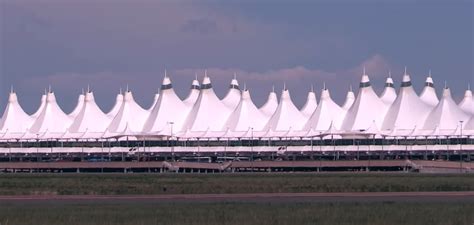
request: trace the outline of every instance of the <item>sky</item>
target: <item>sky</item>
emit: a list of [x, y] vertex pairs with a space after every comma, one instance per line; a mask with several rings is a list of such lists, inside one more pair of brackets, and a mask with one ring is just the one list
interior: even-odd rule
[[324, 83], [336, 102], [342, 104], [350, 84], [356, 92], [364, 66], [377, 93], [381, 93], [384, 81], [390, 71], [398, 88], [405, 65], [419, 94], [430, 69], [439, 95], [446, 80], [456, 100], [460, 100], [468, 83], [474, 84], [473, 1], [464, 0], [445, 1], [373, 0], [351, 1], [347, 0], [323, 1], [246, 0], [234, 1], [162, 1], [140, 0], [135, 1], [89, 0], [0, 0], [0, 111], [4, 109], [12, 85], [25, 111], [33, 113], [39, 105], [41, 94], [50, 86], [63, 110], [70, 113], [77, 102], [77, 96], [89, 85], [102, 109], [107, 112], [114, 103], [116, 94], [127, 86], [132, 90], [136, 101], [146, 109], [150, 106], [166, 71], [171, 78], [177, 94], [183, 99], [187, 96], [192, 79], [197, 75], [201, 81], [206, 68], [218, 97], [224, 97], [231, 79], [236, 74], [241, 86], [246, 84], [257, 107], [264, 103], [273, 85], [279, 96], [284, 85], [290, 90], [291, 97], [299, 108], [304, 104], [308, 92], [313, 85], [318, 98]]

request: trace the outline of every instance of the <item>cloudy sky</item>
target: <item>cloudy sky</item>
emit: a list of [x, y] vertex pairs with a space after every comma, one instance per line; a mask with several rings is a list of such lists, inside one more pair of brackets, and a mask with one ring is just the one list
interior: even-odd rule
[[130, 87], [139, 103], [148, 108], [160, 85], [166, 68], [178, 94], [184, 98], [195, 75], [202, 79], [203, 70], [207, 69], [219, 97], [223, 97], [235, 71], [241, 84], [246, 83], [256, 104], [262, 105], [273, 85], [279, 93], [285, 82], [297, 107], [304, 104], [307, 92], [313, 84], [318, 93], [325, 82], [337, 102], [342, 103], [349, 85], [357, 86], [364, 65], [378, 93], [382, 89], [384, 80], [391, 69], [395, 82], [399, 82], [406, 65], [417, 90], [421, 91], [425, 77], [431, 68], [439, 93], [446, 80], [458, 100], [470, 81], [474, 86], [473, 1], [394, 1], [328, 1], [267, 1], [173, 1], [51, 0], [28, 1], [18, 0], [0, 0], [0, 109], [3, 110], [9, 89], [13, 85], [25, 110], [32, 113], [38, 105], [41, 93], [51, 84], [61, 106], [67, 112], [72, 110], [82, 89], [90, 85], [100, 106], [106, 111], [111, 107], [120, 88]]

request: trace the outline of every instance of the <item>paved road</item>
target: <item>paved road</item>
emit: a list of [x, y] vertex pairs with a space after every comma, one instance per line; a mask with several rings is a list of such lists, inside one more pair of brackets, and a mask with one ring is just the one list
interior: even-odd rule
[[106, 203], [161, 203], [182, 202], [186, 203], [191, 202], [207, 202], [211, 203], [216, 202], [470, 202], [474, 203], [474, 191], [470, 192], [379, 192], [363, 193], [359, 192], [339, 193], [257, 193], [235, 194], [194, 194], [172, 195], [41, 195], [9, 196], [0, 196], [0, 203], [24, 204], [27, 203], [66, 203], [64, 204], [75, 203], [99, 204]]

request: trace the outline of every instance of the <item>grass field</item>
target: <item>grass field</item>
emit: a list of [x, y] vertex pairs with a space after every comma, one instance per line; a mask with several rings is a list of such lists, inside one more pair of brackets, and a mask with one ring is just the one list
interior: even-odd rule
[[257, 173], [250, 174], [0, 174], [0, 195], [19, 195], [42, 194], [67, 195], [83, 195], [93, 194], [110, 195], [133, 194], [195, 194], [218, 193], [256, 193], [305, 192], [397, 192], [430, 191], [474, 191], [474, 174], [398, 174], [376, 173], [346, 173], [342, 174], [336, 173], [281, 173], [277, 174]]
[[184, 203], [162, 204], [66, 204], [53, 203], [49, 204], [8, 205], [0, 205], [0, 225], [62, 225], [66, 224], [73, 225], [132, 225], [175, 224], [216, 225], [226, 224], [231, 225], [252, 225], [287, 224], [348, 225], [362, 224], [367, 225], [404, 225], [409, 224], [426, 225], [471, 225], [474, 221], [474, 204], [434, 203], [396, 203], [390, 202], [368, 203], [234, 203]]

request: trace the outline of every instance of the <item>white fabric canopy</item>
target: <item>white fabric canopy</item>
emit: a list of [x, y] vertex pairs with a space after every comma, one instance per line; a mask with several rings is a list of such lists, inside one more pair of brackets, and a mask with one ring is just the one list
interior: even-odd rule
[[75, 118], [73, 122], [69, 128], [68, 132], [74, 133], [93, 132], [99, 133], [104, 132], [109, 124], [110, 124], [111, 118], [106, 115], [98, 106], [95, 101], [93, 92], [90, 91], [86, 93], [83, 106], [79, 113]]
[[438, 105], [431, 111], [426, 120], [424, 124], [423, 129], [434, 129], [437, 125], [441, 129], [456, 129], [460, 124], [460, 120], [465, 122], [469, 120], [469, 115], [462, 111], [456, 104], [452, 98], [451, 93], [449, 88], [445, 88], [443, 91], [443, 95]]
[[387, 107], [380, 99], [376, 94], [371, 86], [370, 81], [368, 75], [364, 72], [360, 84], [359, 92], [355, 101], [348, 111], [342, 124], [342, 129], [347, 131], [351, 131], [365, 129], [371, 125], [374, 120], [378, 128], [381, 125], [387, 109]]
[[249, 90], [244, 90], [242, 93], [242, 97], [240, 102], [232, 113], [229, 117], [226, 123], [225, 127], [233, 131], [247, 131], [252, 128], [255, 131], [259, 131], [263, 129], [268, 119], [255, 105], [252, 100], [250, 94]]
[[459, 107], [465, 112], [469, 114], [474, 115], [474, 99], [472, 95], [472, 92], [469, 87], [468, 90], [465, 91], [464, 97], [460, 103], [459, 102]]
[[302, 129], [307, 120], [296, 107], [293, 103], [288, 89], [283, 89], [280, 102], [275, 112], [268, 122], [264, 129], [267, 130], [269, 129], [277, 131], [287, 131], [291, 129], [298, 130]]
[[119, 110], [116, 115], [111, 122], [108, 129], [111, 133], [119, 133], [124, 132], [127, 128], [133, 132], [137, 132], [142, 131], [145, 122], [149, 113], [135, 102], [133, 95], [131, 91], [127, 90], [124, 94], [123, 100]]
[[261, 111], [269, 118], [274, 114], [278, 106], [278, 101], [277, 96], [274, 90], [271, 91], [273, 92], [270, 92], [266, 102], [263, 106], [258, 109]]
[[381, 95], [380, 98], [386, 105], [391, 105], [395, 100], [397, 96], [396, 92], [394, 88], [394, 83], [392, 78], [390, 77], [389, 76], [386, 80], [385, 86], [384, 90]]
[[439, 100], [437, 96], [436, 91], [434, 87], [434, 83], [432, 78], [431, 75], [426, 78], [425, 86], [421, 94], [420, 95], [420, 99], [426, 104], [432, 107], [435, 107], [439, 102]]
[[312, 115], [306, 123], [303, 130], [308, 130], [312, 129], [318, 131], [324, 131], [329, 129], [332, 123], [335, 127], [335, 129], [340, 129], [340, 128], [345, 112], [342, 108], [333, 101], [331, 97], [328, 89], [322, 89], [321, 94], [320, 101], [316, 109]]
[[9, 132], [23, 132], [27, 131], [30, 127], [34, 120], [34, 119], [27, 114], [22, 108], [18, 101], [16, 93], [12, 91], [9, 95], [8, 102], [3, 115], [0, 120], [0, 133]]
[[308, 92], [308, 93], [306, 102], [300, 111], [303, 115], [304, 117], [308, 119], [313, 114], [316, 109], [317, 105], [317, 102], [315, 93], [312, 88], [310, 92]]
[[66, 115], [56, 102], [56, 98], [54, 92], [49, 92], [47, 95], [46, 102], [45, 106], [42, 111], [36, 119], [29, 130], [32, 133], [42, 133], [47, 131], [53, 133], [64, 133], [71, 124], [72, 123], [72, 119]]
[[163, 80], [159, 96], [157, 103], [152, 110], [143, 128], [143, 132], [158, 132], [166, 129], [169, 133], [182, 130], [188, 111], [186, 105], [182, 101], [176, 94], [172, 86], [171, 81], [169, 77], [165, 77]]
[[192, 132], [197, 131], [204, 131], [208, 130], [215, 131], [219, 131], [223, 129], [228, 117], [232, 111], [222, 103], [216, 95], [212, 87], [211, 80], [206, 74], [203, 80], [201, 88], [200, 93], [197, 100], [185, 121], [184, 130], [188, 129]]
[[404, 129], [413, 129], [415, 126], [422, 127], [426, 118], [426, 117], [431, 110], [431, 107], [422, 102], [415, 92], [411, 83], [410, 75], [406, 74], [403, 77], [402, 84], [398, 95], [396, 99], [389, 109], [386, 115], [382, 126], [382, 130], [390, 130], [395, 128], [403, 130]]

